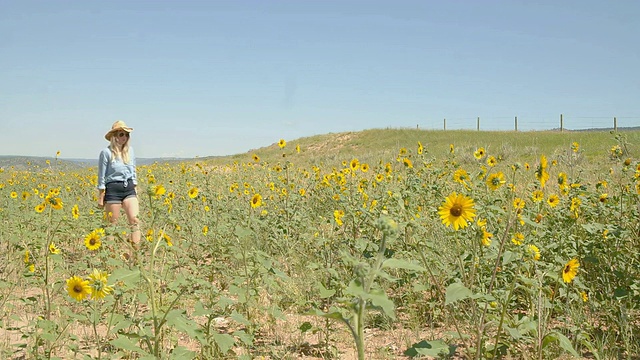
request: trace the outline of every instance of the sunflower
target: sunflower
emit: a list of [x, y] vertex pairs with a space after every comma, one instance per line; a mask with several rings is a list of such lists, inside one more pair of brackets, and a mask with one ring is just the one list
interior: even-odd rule
[[472, 221], [475, 216], [474, 201], [470, 198], [463, 195], [453, 192], [446, 198], [444, 202], [439, 208], [438, 214], [440, 215], [442, 222], [445, 226], [452, 226], [456, 231], [461, 228], [465, 228], [468, 224], [467, 221]]
[[536, 202], [541, 202], [544, 198], [544, 193], [540, 190], [535, 190], [532, 194], [531, 196], [533, 201]]
[[282, 149], [286, 147], [286, 141], [284, 139], [280, 139], [278, 143], [278, 146]]
[[297, 144], [296, 147], [296, 152], [299, 153], [301, 152], [301, 148], [299, 144]]
[[198, 195], [199, 191], [197, 187], [192, 187], [188, 192], [188, 196], [192, 199], [196, 198]]
[[68, 294], [77, 301], [81, 301], [86, 298], [91, 294], [92, 290], [88, 280], [85, 280], [77, 276], [74, 276], [66, 280]]
[[523, 199], [516, 197], [513, 201], [513, 205], [514, 209], [523, 209], [525, 206], [525, 202]]
[[403, 158], [402, 163], [403, 161], [404, 166], [408, 168], [413, 168], [413, 165], [410, 159], [408, 158]]
[[496, 190], [506, 183], [505, 179], [504, 178], [504, 174], [501, 172], [496, 172], [498, 173], [494, 173], [489, 176], [486, 182], [490, 189], [495, 191]]
[[487, 160], [487, 165], [491, 167], [493, 167], [497, 165], [497, 159], [493, 156], [489, 156]]
[[153, 187], [153, 195], [157, 197], [164, 195], [166, 192], [166, 188], [161, 184], [160, 184]]
[[73, 219], [78, 219], [79, 217], [79, 208], [77, 204], [75, 204], [72, 209], [72, 215]]
[[84, 242], [85, 245], [88, 250], [93, 251], [98, 250], [101, 246], [101, 235], [104, 234], [104, 230], [100, 229], [96, 229], [90, 233], [85, 237]]
[[449, 150], [450, 154], [454, 154], [455, 150], [454, 144], [450, 144], [449, 146]]
[[474, 157], [479, 160], [483, 158], [485, 155], [485, 149], [483, 147], [479, 147], [474, 153]]
[[260, 160], [259, 156], [257, 154], [253, 154], [252, 157], [253, 161], [255, 162], [259, 162]]
[[145, 237], [149, 242], [153, 242], [153, 238], [154, 230], [152, 229], [148, 229], [145, 235]]
[[349, 166], [351, 170], [356, 171], [359, 167], [360, 164], [358, 159], [356, 158], [355, 158], [350, 161]]
[[254, 194], [250, 201], [252, 209], [253, 208], [257, 208], [261, 206], [262, 204], [262, 197], [259, 193], [255, 193], [257, 194]]
[[533, 245], [528, 245], [527, 248], [527, 250], [533, 259], [533, 260], [538, 261], [540, 258], [540, 252], [537, 246]]
[[557, 195], [553, 194], [548, 197], [547, 202], [551, 208], [552, 208], [556, 207], [559, 203], [559, 198]]
[[559, 186], [561, 189], [567, 187], [568, 185], [567, 181], [567, 177], [566, 173], [562, 172], [558, 174], [558, 176], [557, 181]]
[[571, 146], [572, 151], [575, 153], [577, 153], [579, 150], [580, 146], [578, 142], [573, 142]]
[[104, 298], [108, 295], [113, 292], [112, 286], [107, 285], [108, 281], [109, 274], [105, 272], [94, 269], [89, 276], [90, 280], [91, 298], [95, 300]]
[[18, 196], [17, 192], [14, 191], [10, 193], [10, 196], [12, 199], [16, 199]]
[[60, 253], [60, 249], [57, 248], [53, 242], [52, 241], [49, 245], [49, 250], [51, 254], [58, 254]]
[[465, 183], [471, 179], [466, 171], [467, 170], [462, 169], [459, 169], [455, 171], [453, 175], [453, 180], [461, 184], [467, 184]]
[[43, 212], [46, 207], [46, 203], [42, 203], [38, 205], [34, 208], [36, 212], [41, 213]]
[[26, 200], [32, 195], [29, 192], [25, 191], [23, 191], [21, 195], [22, 199], [22, 200]]
[[62, 209], [63, 205], [63, 203], [61, 199], [60, 198], [48, 197], [47, 201], [50, 204], [53, 209], [58, 210]]
[[339, 227], [340, 226], [343, 224], [342, 218], [343, 218], [345, 214], [343, 210], [334, 210], [334, 219]]
[[547, 171], [548, 163], [545, 155], [541, 155], [540, 160], [540, 162], [536, 171], [536, 177], [540, 182], [542, 189], [545, 185], [547, 180], [549, 179], [549, 175]]
[[421, 155], [422, 153], [423, 155], [424, 148], [423, 150], [423, 146], [420, 141], [419, 143], [418, 141], [418, 144], [417, 153]]
[[376, 181], [379, 182], [383, 181], [384, 179], [384, 175], [382, 174], [377, 174], [376, 177]]
[[524, 240], [524, 234], [520, 232], [516, 232], [518, 233], [515, 233], [511, 240], [515, 245], [522, 245], [522, 244]]
[[563, 280], [565, 283], [569, 283], [574, 279], [577, 274], [578, 269], [580, 265], [578, 260], [574, 258], [565, 264], [562, 273]]
[[173, 246], [171, 237], [165, 232], [164, 231], [160, 231], [160, 238], [165, 240], [168, 246], [171, 247]]
[[486, 231], [486, 227], [483, 226], [482, 229], [483, 234], [482, 237], [482, 244], [485, 246], [490, 246], [490, 245], [492, 241], [493, 234], [489, 232]]

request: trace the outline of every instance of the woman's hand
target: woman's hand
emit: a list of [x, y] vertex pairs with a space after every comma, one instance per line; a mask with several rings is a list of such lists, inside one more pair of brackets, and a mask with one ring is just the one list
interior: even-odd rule
[[104, 197], [105, 193], [104, 191], [100, 191], [98, 198], [98, 208], [104, 208]]

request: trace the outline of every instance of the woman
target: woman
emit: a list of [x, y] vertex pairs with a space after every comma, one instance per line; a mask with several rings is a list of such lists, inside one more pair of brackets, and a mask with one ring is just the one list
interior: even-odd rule
[[111, 224], [116, 224], [120, 215], [120, 210], [124, 209], [131, 231], [131, 239], [134, 249], [138, 248], [141, 237], [138, 218], [139, 206], [136, 191], [137, 179], [134, 149], [129, 145], [130, 133], [134, 130], [122, 121], [116, 121], [109, 132], [104, 136], [111, 144], [100, 152], [98, 167], [98, 187], [99, 191], [98, 206], [104, 209]]

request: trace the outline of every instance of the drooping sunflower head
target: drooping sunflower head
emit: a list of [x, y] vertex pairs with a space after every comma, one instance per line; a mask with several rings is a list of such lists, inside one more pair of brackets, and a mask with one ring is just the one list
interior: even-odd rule
[[472, 221], [476, 215], [476, 211], [474, 207], [474, 200], [464, 195], [453, 192], [448, 196], [440, 207], [438, 213], [444, 225], [453, 227], [456, 231], [461, 228], [468, 226], [468, 221]]
[[108, 280], [109, 274], [103, 271], [100, 271], [94, 268], [92, 272], [89, 276], [90, 279], [89, 284], [91, 291], [91, 299], [103, 299], [113, 291], [113, 287], [108, 285]]

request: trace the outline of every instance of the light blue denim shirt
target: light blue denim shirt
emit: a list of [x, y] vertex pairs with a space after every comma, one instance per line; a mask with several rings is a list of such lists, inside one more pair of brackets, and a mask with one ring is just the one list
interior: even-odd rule
[[129, 147], [130, 164], [125, 164], [122, 160], [118, 159], [112, 162], [112, 154], [111, 150], [108, 146], [100, 152], [98, 166], [98, 189], [105, 189], [107, 183], [112, 182], [123, 181], [137, 185], [137, 180], [135, 156], [133, 148]]

